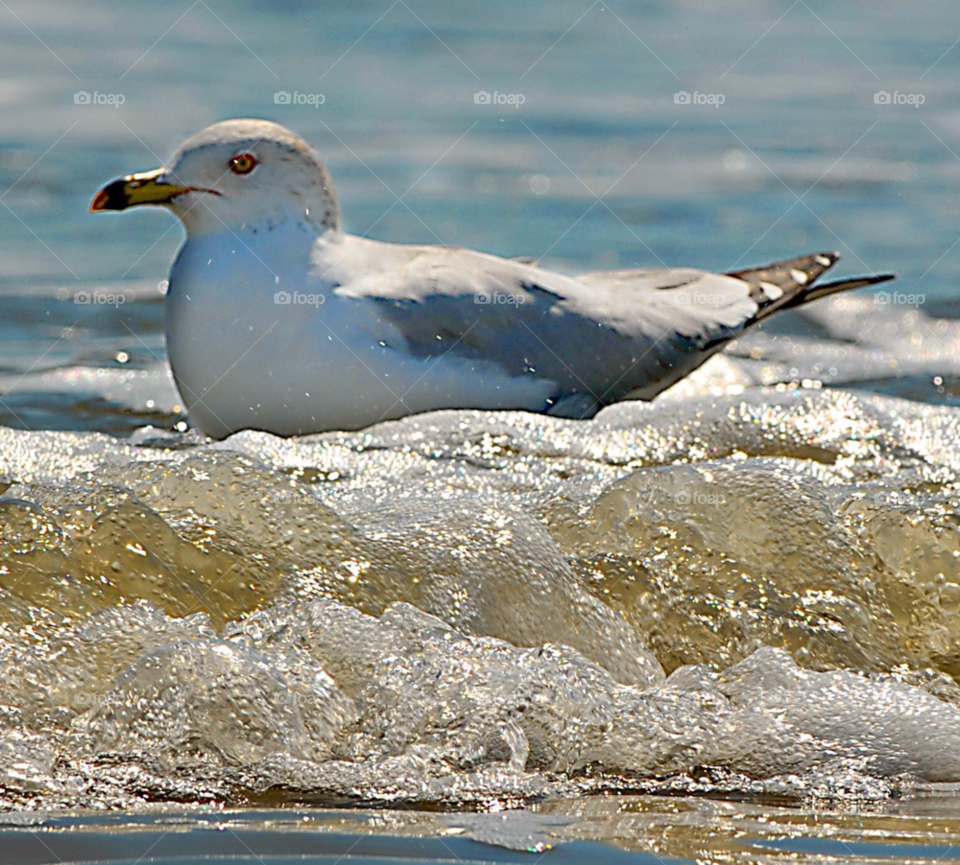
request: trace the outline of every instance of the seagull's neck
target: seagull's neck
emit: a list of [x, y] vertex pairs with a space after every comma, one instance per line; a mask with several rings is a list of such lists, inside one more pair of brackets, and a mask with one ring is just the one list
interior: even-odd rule
[[337, 243], [343, 234], [337, 221], [329, 225], [322, 220], [313, 221], [308, 213], [282, 212], [264, 215], [235, 226], [219, 223], [212, 229], [205, 225], [200, 231], [194, 226], [187, 225], [187, 244], [195, 249], [226, 245], [255, 252], [259, 259], [278, 256], [287, 261], [308, 257], [312, 248], [319, 242], [325, 244]]
[[340, 212], [336, 197], [327, 186], [313, 192], [306, 200], [298, 193], [279, 196], [273, 201], [253, 200], [242, 202], [231, 202], [218, 200], [194, 202], [187, 207], [175, 205], [174, 210], [185, 227], [189, 240], [198, 240], [203, 237], [227, 232], [247, 242], [256, 237], [282, 232], [289, 234], [299, 233], [307, 237], [316, 238], [328, 232], [340, 232]]

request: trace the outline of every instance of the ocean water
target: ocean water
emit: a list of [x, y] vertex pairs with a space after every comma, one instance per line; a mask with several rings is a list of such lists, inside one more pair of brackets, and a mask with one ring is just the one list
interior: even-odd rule
[[[848, 861], [955, 859], [960, 768], [960, 206], [960, 10], [955, 4], [878, 2], [442, 3], [73, 3], [9, 0], [0, 7], [0, 800], [4, 862], [186, 860], [200, 848], [233, 861], [284, 857], [512, 861], [535, 849], [551, 860]], [[89, 198], [112, 177], [159, 165], [188, 133], [228, 116], [262, 116], [290, 125], [320, 147], [337, 182], [348, 230], [386, 240], [460, 244], [506, 255], [532, 255], [569, 272], [607, 267], [691, 265], [725, 271], [817, 249], [842, 252], [837, 276], [895, 271], [899, 281], [778, 316], [653, 403], [621, 403], [582, 423], [516, 413], [440, 412], [362, 430], [285, 440], [254, 431], [211, 442], [191, 427], [168, 372], [163, 335], [165, 277], [183, 233], [166, 212], [89, 215]]]

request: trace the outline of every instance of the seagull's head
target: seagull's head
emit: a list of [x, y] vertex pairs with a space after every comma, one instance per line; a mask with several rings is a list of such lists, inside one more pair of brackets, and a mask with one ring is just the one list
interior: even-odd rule
[[213, 124], [186, 140], [165, 167], [121, 177], [106, 186], [94, 197], [90, 211], [119, 211], [136, 206], [152, 204], [168, 207], [181, 219], [190, 237], [227, 228], [235, 233], [272, 230], [286, 224], [317, 232], [339, 229], [339, 207], [330, 177], [317, 151], [301, 137], [277, 123], [254, 119], [233, 119]]

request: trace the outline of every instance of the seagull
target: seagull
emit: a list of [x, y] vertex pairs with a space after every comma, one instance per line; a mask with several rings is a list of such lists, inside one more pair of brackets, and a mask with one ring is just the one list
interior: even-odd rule
[[814, 285], [839, 258], [838, 253], [822, 252], [724, 274], [689, 268], [627, 269], [567, 275], [546, 269], [533, 259], [507, 258], [463, 248], [388, 243], [345, 233], [333, 181], [317, 150], [289, 128], [262, 119], [232, 119], [210, 125], [184, 142], [166, 167], [122, 177], [106, 185], [90, 203], [93, 212], [120, 211], [143, 205], [165, 206], [181, 220], [187, 235], [169, 274], [166, 304], [166, 342], [174, 378], [191, 420], [212, 438], [251, 428], [285, 436], [364, 428], [385, 420], [441, 409], [522, 410], [575, 420], [593, 417], [602, 407], [624, 399], [652, 400], [748, 329], [776, 312], [839, 292], [888, 281], [894, 275], [882, 274]]

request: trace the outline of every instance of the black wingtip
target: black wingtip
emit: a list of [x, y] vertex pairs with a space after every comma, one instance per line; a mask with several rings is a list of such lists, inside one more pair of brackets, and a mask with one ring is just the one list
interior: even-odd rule
[[824, 297], [864, 287], [875, 286], [896, 279], [896, 275], [892, 273], [887, 273], [870, 276], [857, 277], [814, 286], [791, 299], [784, 307], [796, 307]]

